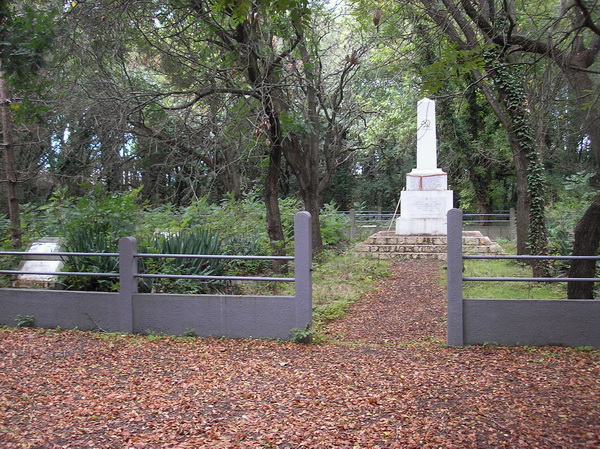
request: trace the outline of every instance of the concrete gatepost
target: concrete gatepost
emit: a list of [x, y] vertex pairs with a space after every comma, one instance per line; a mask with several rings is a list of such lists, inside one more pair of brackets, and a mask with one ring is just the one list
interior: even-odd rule
[[137, 240], [133, 237], [124, 237], [119, 240], [119, 303], [117, 312], [119, 325], [119, 331], [125, 333], [134, 333], [133, 300], [133, 296], [138, 290], [138, 282], [136, 277], [137, 271], [137, 262], [135, 255], [137, 252]]
[[457, 209], [451, 209], [447, 215], [447, 346], [464, 346], [463, 307], [463, 265], [462, 242], [462, 226], [463, 214], [461, 210]]
[[311, 214], [305, 210], [296, 214], [294, 222], [295, 254], [294, 270], [295, 284], [295, 328], [302, 330], [310, 329], [312, 325], [312, 229]]

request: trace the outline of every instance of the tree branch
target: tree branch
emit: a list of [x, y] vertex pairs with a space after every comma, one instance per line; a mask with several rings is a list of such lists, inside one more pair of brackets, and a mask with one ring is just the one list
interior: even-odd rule
[[[216, 94], [232, 94], [242, 96], [250, 96], [256, 98], [260, 98], [254, 90], [237, 89], [229, 88], [212, 88], [214, 89], [209, 89], [202, 92], [196, 92], [194, 98], [188, 102], [177, 106], [170, 106], [160, 105], [163, 109], [168, 110], [179, 110], [186, 109], [192, 106], [202, 99], [208, 96]], [[176, 95], [179, 93], [167, 93], [162, 96], [167, 97], [172, 95]]]
[[574, 0], [575, 5], [580, 9], [583, 15], [583, 25], [589, 29], [599, 37], [600, 37], [600, 26], [599, 28], [591, 17], [591, 13], [587, 7], [582, 0]]

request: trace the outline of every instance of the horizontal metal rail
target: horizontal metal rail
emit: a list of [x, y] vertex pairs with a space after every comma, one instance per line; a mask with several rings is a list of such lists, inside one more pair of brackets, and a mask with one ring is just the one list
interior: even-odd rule
[[39, 272], [11, 270], [0, 270], [0, 274], [28, 275], [53, 276], [82, 276], [105, 277], [118, 277], [120, 273], [104, 273], [82, 272]]
[[477, 216], [478, 217], [494, 216], [499, 217], [510, 217], [510, 214], [508, 213], [500, 213], [480, 214], [475, 213], [471, 214], [463, 214], [463, 218], [467, 217], [468, 218]]
[[521, 281], [530, 282], [600, 282], [600, 278], [559, 278], [537, 277], [462, 277], [463, 281], [496, 281], [517, 282]]
[[463, 259], [529, 259], [541, 259], [564, 260], [574, 260], [579, 259], [596, 260], [600, 260], [600, 256], [557, 256], [535, 255], [463, 255]]
[[143, 253], [139, 253], [134, 255], [134, 257], [141, 258], [186, 258], [209, 259], [228, 259], [251, 260], [294, 260], [294, 256], [248, 256], [226, 255], [204, 255], [182, 254], [165, 254]]
[[465, 220], [464, 224], [483, 223], [501, 223], [510, 224], [510, 221], [508, 220]]
[[[139, 253], [134, 255], [134, 257], [145, 258], [194, 258], [217, 259], [229, 259], [252, 260], [294, 260], [294, 256], [255, 256], [233, 255], [208, 255], [186, 254], [166, 254], [144, 253]], [[8, 251], [4, 252], [0, 252], [0, 255], [13, 256], [26, 256], [30, 257], [41, 256], [59, 256], [63, 257], [74, 256], [91, 256], [95, 257], [99, 256], [108, 257], [118, 257], [120, 253], [95, 253], [73, 252], [34, 252], [12, 251]]]
[[[576, 278], [554, 277], [462, 277], [462, 281], [480, 281], [485, 282], [494, 281], [517, 282], [600, 282], [600, 278]], [[559, 256], [537, 255], [469, 255], [463, 254], [462, 259], [472, 259], [505, 260], [509, 259], [516, 260], [600, 260], [600, 256]]]
[[295, 278], [262, 277], [240, 276], [215, 276], [193, 275], [179, 275], [157, 274], [135, 274], [134, 277], [141, 278], [156, 278], [179, 279], [206, 280], [220, 280], [243, 281], [262, 281], [285, 282], [294, 282]]
[[[181, 275], [167, 274], [150, 274], [136, 273], [134, 277], [141, 278], [159, 278], [174, 279], [207, 280], [250, 281], [295, 282], [295, 278], [283, 277], [234, 276]], [[274, 260], [295, 261], [295, 256], [273, 256], [223, 255], [172, 254], [136, 253], [133, 257], [140, 258], [176, 258], [199, 259], [254, 260]], [[119, 277], [119, 272], [106, 273], [84, 272], [29, 271], [15, 270], [0, 270], [0, 274], [13, 275], [54, 276], [77, 276], [100, 277]], [[0, 255], [13, 256], [26, 256], [30, 257], [41, 256], [58, 256], [63, 257], [76, 256], [93, 257], [97, 256], [110, 257], [119, 257], [120, 253], [93, 253], [71, 252], [35, 252], [13, 251], [0, 252]]]
[[0, 256], [4, 255], [7, 256], [26, 256], [30, 257], [45, 256], [58, 256], [62, 257], [75, 256], [87, 256], [114, 257], [118, 257], [120, 253], [96, 253], [74, 252], [36, 252], [14, 251], [3, 251], [5, 252], [0, 252]]

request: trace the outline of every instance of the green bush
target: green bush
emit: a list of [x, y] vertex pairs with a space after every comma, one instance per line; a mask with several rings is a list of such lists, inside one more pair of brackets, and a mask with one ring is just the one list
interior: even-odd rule
[[[118, 252], [118, 241], [122, 237], [135, 235], [136, 226], [140, 217], [139, 211], [141, 207], [137, 202], [139, 188], [124, 194], [103, 195], [100, 190], [93, 191], [85, 197], [78, 199], [68, 212], [69, 220], [64, 226], [64, 248], [66, 252], [111, 253]], [[65, 271], [82, 272], [100, 272], [105, 273], [118, 272], [118, 261], [117, 257], [91, 256], [71, 256], [65, 262]], [[102, 291], [115, 291], [118, 287], [118, 277], [68, 276], [61, 279], [66, 288], [77, 290]]]
[[335, 246], [346, 239], [348, 224], [348, 216], [339, 213], [336, 206], [332, 204], [326, 204], [323, 208], [320, 216], [321, 232], [324, 247], [330, 247]]
[[[205, 230], [193, 232], [187, 232], [179, 234], [162, 236], [155, 239], [153, 247], [148, 249], [148, 253], [163, 254], [218, 255], [222, 255], [221, 242], [218, 236]], [[223, 259], [203, 258], [149, 258], [144, 261], [141, 270], [149, 273], [160, 274], [172, 274], [206, 276], [219, 276], [223, 275], [225, 264]], [[223, 282], [215, 280], [198, 280], [161, 278], [150, 281], [146, 278], [143, 284], [143, 289], [166, 293], [205, 293], [217, 290], [223, 286]]]
[[[205, 197], [184, 208], [168, 204], [148, 209], [138, 198], [140, 189], [124, 193], [108, 195], [97, 189], [78, 199], [67, 196], [65, 189], [58, 188], [48, 203], [41, 206], [25, 205], [24, 221], [30, 238], [50, 235], [63, 238], [65, 252], [113, 253], [118, 251], [118, 242], [121, 237], [135, 236], [144, 252], [178, 252], [211, 254], [210, 243], [198, 249], [198, 239], [219, 239], [219, 253], [229, 255], [271, 255], [272, 250], [266, 230], [266, 213], [263, 201], [258, 193], [250, 192], [241, 201], [226, 195], [219, 204], [211, 204]], [[345, 216], [338, 214], [334, 205], [324, 205], [321, 217], [321, 228], [324, 246], [328, 248], [334, 247], [345, 239], [347, 225]], [[75, 256], [66, 260], [65, 270], [79, 272], [116, 272], [119, 266], [115, 257]], [[216, 273], [216, 262], [200, 267], [189, 260], [175, 259], [166, 262], [144, 261], [147, 269], [168, 274], [186, 273], [201, 274]], [[220, 260], [218, 272], [236, 275], [255, 275], [266, 274], [274, 267], [271, 260]], [[287, 255], [293, 255], [294, 215], [302, 209], [301, 202], [293, 197], [280, 200], [280, 207], [284, 237], [281, 245]], [[150, 282], [142, 282], [141, 289], [158, 289], [171, 292], [194, 292], [223, 286], [215, 283], [200, 283], [188, 280], [165, 280]], [[61, 277], [62, 281], [68, 289], [106, 291], [115, 291], [118, 287], [118, 278], [78, 277]], [[161, 235], [179, 235], [172, 238], [156, 238]]]
[[20, 328], [30, 328], [34, 327], [35, 323], [35, 319], [33, 316], [29, 315], [24, 315], [18, 314], [16, 318], [15, 317], [16, 326]]
[[[84, 227], [69, 230], [64, 247], [65, 252], [100, 253], [115, 253], [118, 249], [118, 242], [114, 240], [101, 225], [96, 227]], [[65, 261], [64, 271], [81, 272], [118, 273], [118, 258], [106, 256], [69, 256]], [[61, 283], [68, 289], [83, 291], [115, 291], [118, 287], [118, 277], [71, 276], [61, 277]]]

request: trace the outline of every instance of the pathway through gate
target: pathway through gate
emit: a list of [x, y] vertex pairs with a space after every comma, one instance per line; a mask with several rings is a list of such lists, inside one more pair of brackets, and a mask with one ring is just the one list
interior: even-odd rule
[[425, 260], [411, 259], [393, 262], [390, 267], [393, 274], [379, 281], [377, 288], [363, 297], [359, 303], [355, 304], [345, 317], [330, 324], [328, 334], [339, 341], [351, 343], [388, 344], [397, 344], [422, 341], [439, 340], [444, 343], [446, 338], [446, 291], [443, 283], [444, 275], [444, 263], [436, 260]]

